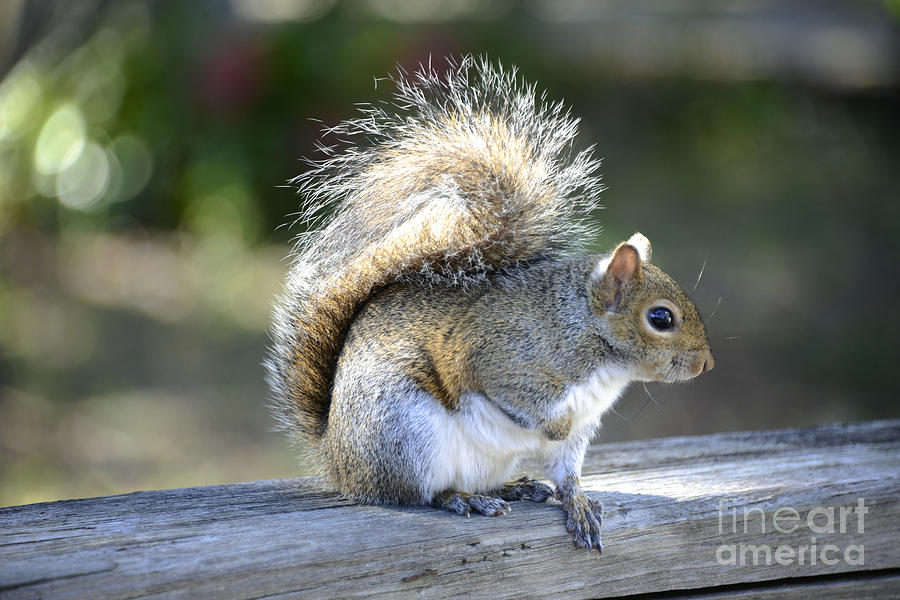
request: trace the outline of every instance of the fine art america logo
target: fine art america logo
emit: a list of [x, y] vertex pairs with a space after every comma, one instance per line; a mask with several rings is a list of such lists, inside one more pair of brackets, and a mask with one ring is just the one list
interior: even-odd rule
[[[860, 543], [825, 543], [816, 536], [827, 536], [829, 542], [838, 536], [847, 541], [859, 541], [865, 530], [865, 516], [869, 509], [862, 498], [858, 498], [856, 506], [817, 506], [803, 514], [790, 506], [782, 506], [773, 511], [767, 512], [761, 508], [754, 508], [732, 506], [722, 499], [718, 505], [718, 526], [720, 535], [760, 535], [771, 536], [772, 543], [740, 543], [722, 544], [716, 548], [716, 563], [725, 566], [766, 565], [820, 565], [833, 566], [842, 561], [848, 565], [864, 566], [864, 545]], [[801, 536], [799, 540], [794, 534], [799, 531]], [[778, 543], [786, 541], [787, 536], [791, 543]]]

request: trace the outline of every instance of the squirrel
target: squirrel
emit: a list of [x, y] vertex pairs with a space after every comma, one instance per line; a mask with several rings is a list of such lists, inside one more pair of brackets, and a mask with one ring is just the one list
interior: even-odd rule
[[[584, 493], [579, 482], [585, 451], [603, 415], [631, 381], [683, 382], [712, 369], [714, 362], [704, 324], [694, 304], [670, 277], [651, 263], [651, 243], [639, 232], [607, 254], [582, 254], [580, 247], [592, 232], [587, 220], [602, 190], [592, 149], [574, 151], [578, 122], [561, 103], [549, 103], [511, 69], [467, 56], [440, 74], [425, 66], [411, 77], [399, 70], [393, 104], [362, 107], [362, 116], [330, 129], [350, 146], [343, 151], [322, 147], [327, 157], [293, 182], [308, 199], [301, 216], [313, 229], [300, 237], [284, 288], [275, 303], [266, 369], [278, 426], [308, 448], [322, 475], [343, 494], [356, 502], [435, 506], [468, 516], [472, 512], [493, 516], [507, 514], [510, 500], [560, 501], [576, 546], [601, 551], [601, 504]], [[539, 458], [554, 487], [530, 478], [509, 481], [521, 458]]]

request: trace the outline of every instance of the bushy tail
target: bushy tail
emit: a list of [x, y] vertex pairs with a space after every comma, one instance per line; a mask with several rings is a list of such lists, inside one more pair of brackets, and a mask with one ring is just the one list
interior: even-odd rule
[[295, 181], [309, 201], [302, 218], [312, 221], [333, 208], [328, 224], [300, 238], [284, 291], [275, 304], [271, 351], [267, 364], [269, 382], [274, 392], [273, 410], [283, 430], [313, 440], [321, 436], [327, 423], [333, 375], [338, 354], [355, 313], [376, 290], [401, 278], [426, 279], [460, 286], [475, 282], [494, 272], [548, 257], [563, 255], [585, 239], [587, 227], [582, 219], [595, 206], [600, 186], [590, 149], [576, 154], [571, 147], [578, 123], [558, 104], [549, 104], [517, 79], [516, 73], [469, 57], [451, 65], [442, 76], [427, 67], [409, 77], [402, 73], [394, 79], [397, 88], [393, 105], [362, 108], [363, 116], [332, 129], [343, 138], [359, 138], [360, 143], [338, 153], [326, 148], [327, 158]]

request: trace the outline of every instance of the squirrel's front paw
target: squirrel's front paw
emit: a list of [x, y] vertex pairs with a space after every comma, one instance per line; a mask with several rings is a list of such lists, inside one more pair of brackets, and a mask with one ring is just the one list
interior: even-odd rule
[[571, 432], [573, 424], [573, 418], [570, 411], [567, 414], [547, 422], [542, 428], [542, 433], [548, 440], [555, 441], [560, 441], [566, 439]]
[[566, 527], [568, 531], [574, 534], [576, 546], [580, 548], [596, 549], [598, 553], [602, 553], [601, 531], [602, 517], [602, 507], [599, 501], [587, 497], [575, 481], [567, 482], [567, 485], [561, 486], [557, 493], [557, 498], [561, 501], [567, 516]]
[[502, 499], [484, 495], [472, 494], [463, 492], [448, 491], [434, 497], [434, 505], [464, 516], [469, 516], [472, 511], [488, 516], [502, 516], [511, 510], [509, 504]]
[[600, 503], [595, 500], [590, 499], [582, 492], [569, 502], [562, 505], [568, 516], [566, 524], [567, 530], [575, 535], [575, 544], [581, 548], [596, 548], [598, 552], [602, 552], [601, 533], [601, 526], [602, 520]]
[[498, 492], [500, 496], [503, 500], [530, 500], [534, 502], [544, 502], [555, 495], [553, 488], [542, 482], [526, 477], [521, 477], [520, 479], [506, 483]]

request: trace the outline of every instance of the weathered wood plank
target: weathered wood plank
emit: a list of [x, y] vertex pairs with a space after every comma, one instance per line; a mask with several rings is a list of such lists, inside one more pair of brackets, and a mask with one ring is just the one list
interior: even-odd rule
[[[886, 600], [900, 598], [900, 573], [890, 571], [858, 576], [851, 574], [846, 574], [840, 577], [806, 578], [797, 580], [779, 581], [766, 584], [743, 586], [723, 586], [702, 595], [703, 600], [758, 600], [776, 598], [780, 600], [849, 600]], [[678, 594], [666, 594], [666, 600], [688, 600], [696, 597], [696, 593]], [[631, 596], [631, 600], [654, 597], [654, 594]]]
[[[807, 429], [725, 434], [593, 446], [587, 457], [584, 482], [605, 503], [603, 556], [573, 548], [559, 507], [518, 502], [505, 518], [472, 517], [467, 519], [428, 508], [355, 506], [324, 491], [311, 479], [280, 480], [132, 494], [0, 509], [0, 596], [7, 598], [273, 598], [394, 596], [436, 598], [460, 596], [584, 598], [699, 590], [726, 598], [776, 597], [780, 585], [795, 598], [809, 592], [835, 598], [848, 590], [855, 596], [877, 595], [900, 576], [900, 550], [896, 547], [900, 516], [900, 420]], [[817, 533], [805, 523], [810, 510], [818, 508], [817, 527], [825, 524], [830, 507], [835, 511], [836, 531]], [[741, 543], [755, 545], [757, 554], [745, 552], [746, 564], [719, 564], [730, 555], [720, 549], [734, 545], [739, 559]], [[774, 532], [772, 517], [781, 508], [783, 530], [794, 508], [801, 519], [796, 532]], [[775, 551], [780, 545], [794, 550], [793, 560], [766, 564], [764, 548]], [[816, 564], [799, 563], [798, 548], [816, 543]], [[866, 512], [860, 516], [846, 509], [857, 506], [861, 497]], [[840, 507], [845, 506], [845, 531], [840, 531]], [[744, 533], [743, 509], [752, 511]], [[761, 531], [760, 514], [766, 515], [766, 530]]]

